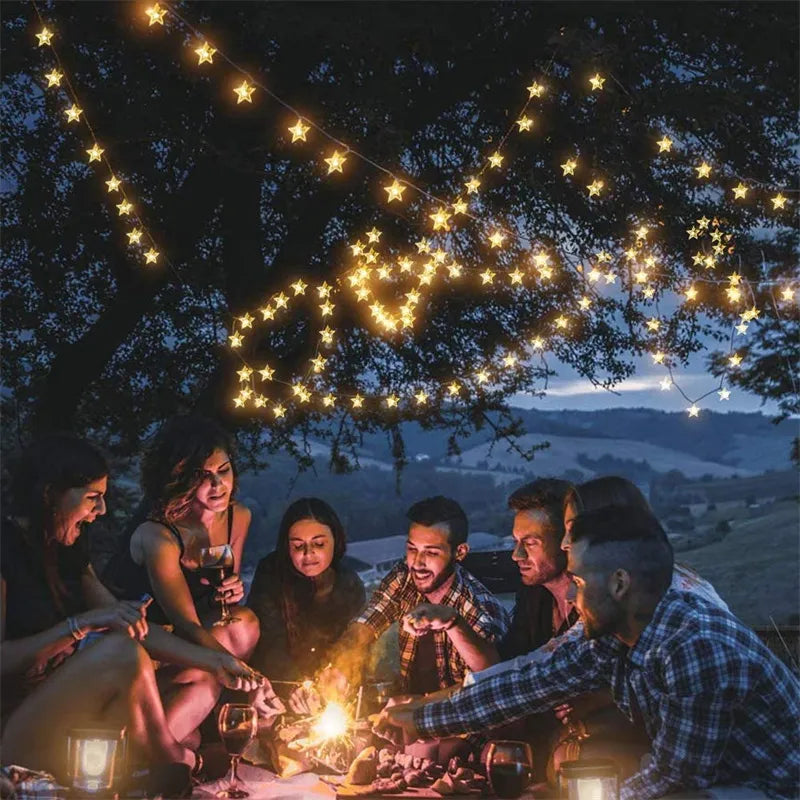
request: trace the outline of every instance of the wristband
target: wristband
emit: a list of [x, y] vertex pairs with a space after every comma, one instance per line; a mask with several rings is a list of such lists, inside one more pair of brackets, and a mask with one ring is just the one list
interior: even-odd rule
[[83, 640], [87, 633], [79, 627], [76, 617], [71, 616], [67, 618], [67, 622], [70, 634], [76, 642]]

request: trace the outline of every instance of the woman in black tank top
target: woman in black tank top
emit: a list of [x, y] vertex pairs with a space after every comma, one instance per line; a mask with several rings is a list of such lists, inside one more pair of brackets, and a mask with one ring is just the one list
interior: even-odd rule
[[[258, 620], [250, 609], [236, 606], [231, 610], [237, 622], [223, 627], [213, 625], [219, 619], [221, 598], [234, 607], [243, 597], [243, 584], [238, 574], [250, 519], [249, 510], [233, 500], [236, 482], [232, 440], [218, 424], [197, 416], [181, 416], [168, 421], [146, 453], [142, 461], [143, 519], [130, 533], [104, 573], [106, 583], [118, 597], [138, 597], [145, 591], [154, 597], [151, 620], [171, 626], [175, 634], [197, 644], [248, 660], [259, 637]], [[222, 687], [213, 675], [177, 675], [165, 698], [165, 707], [172, 731], [181, 739], [191, 734], [214, 706]], [[227, 543], [233, 551], [235, 564], [233, 572], [215, 587], [207, 579], [209, 572], [200, 571], [202, 549]]]

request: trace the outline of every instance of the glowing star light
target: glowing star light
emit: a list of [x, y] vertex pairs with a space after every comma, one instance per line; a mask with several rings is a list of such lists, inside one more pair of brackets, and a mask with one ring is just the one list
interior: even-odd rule
[[477, 193], [478, 189], [480, 185], [480, 181], [475, 177], [471, 177], [464, 184], [467, 190], [467, 194], [472, 194]]
[[198, 65], [202, 65], [204, 63], [208, 63], [213, 64], [213, 55], [218, 51], [207, 42], [203, 42], [203, 44], [194, 51], [198, 57]]
[[453, 210], [456, 215], [461, 214], [466, 214], [468, 208], [468, 204], [459, 196], [453, 204]]
[[43, 27], [42, 31], [36, 34], [36, 39], [37, 37], [39, 47], [47, 45], [51, 45], [50, 44], [53, 34], [47, 27]]
[[133, 207], [131, 203], [127, 200], [123, 200], [122, 202], [116, 205], [118, 212], [118, 216], [129, 215], [131, 212]]
[[573, 175], [577, 166], [577, 161], [573, 159], [569, 159], [559, 166], [563, 172], [563, 176], [569, 175]]
[[300, 279], [290, 285], [293, 291], [295, 296], [303, 295], [308, 285]]
[[323, 406], [327, 408], [335, 407], [336, 396], [331, 393], [329, 393], [322, 398]]
[[705, 162], [702, 162], [700, 165], [694, 168], [696, 170], [698, 178], [709, 178], [711, 171], [711, 166]]
[[160, 255], [158, 251], [151, 247], [145, 254], [146, 264], [152, 264], [156, 263], [159, 256]]
[[664, 135], [661, 140], [658, 141], [657, 144], [659, 148], [659, 153], [666, 152], [670, 152], [673, 144], [673, 142], [668, 136]]
[[236, 373], [239, 377], [240, 382], [245, 382], [249, 380], [251, 376], [253, 371], [250, 367], [245, 365]]
[[231, 348], [239, 348], [242, 344], [244, 340], [242, 336], [237, 332], [235, 332], [228, 337], [230, 344]]
[[427, 404], [428, 396], [424, 390], [421, 390], [414, 395], [417, 405], [422, 405]]
[[362, 408], [363, 406], [364, 398], [359, 394], [357, 394], [350, 399], [352, 408]]
[[46, 74], [45, 76], [48, 82], [47, 86], [50, 88], [54, 86], [58, 86], [63, 78], [63, 73], [54, 68], [51, 72]]
[[492, 284], [495, 274], [493, 271], [487, 269], [481, 274], [482, 284], [487, 285]]
[[429, 216], [433, 223], [433, 227], [434, 231], [442, 230], [449, 231], [450, 229], [449, 220], [451, 216], [444, 208], [440, 208]]
[[700, 409], [697, 405], [693, 403], [692, 406], [687, 409], [690, 418], [698, 417], [699, 415]]
[[489, 156], [489, 163], [492, 168], [497, 168], [501, 167], [504, 157], [498, 151]]
[[273, 406], [272, 410], [275, 417], [277, 419], [281, 418], [285, 416], [286, 410], [282, 404], [278, 403]]
[[587, 189], [590, 197], [594, 197], [599, 195], [604, 186], [604, 182], [600, 180], [594, 180], [591, 184], [587, 185]]
[[162, 8], [157, 2], [154, 5], [146, 9], [145, 13], [149, 19], [148, 27], [156, 24], [164, 25], [163, 19], [168, 10]]
[[492, 248], [498, 248], [502, 246], [505, 239], [505, 234], [499, 231], [494, 231], [489, 237], [489, 241]]
[[529, 93], [529, 100], [535, 97], [539, 97], [545, 92], [545, 87], [537, 82], [534, 81], [531, 85], [526, 88]]
[[390, 393], [385, 399], [386, 404], [388, 408], [392, 408], [397, 407], [399, 399], [396, 395]]
[[740, 182], [737, 186], [733, 188], [734, 198], [737, 199], [745, 199], [746, 195], [749, 190], [747, 186]]
[[250, 85], [245, 79], [239, 86], [234, 88], [234, 92], [237, 96], [237, 104], [244, 102], [252, 103], [252, 96], [255, 90], [255, 87]]
[[252, 328], [252, 326], [254, 319], [249, 313], [242, 316], [237, 318], [241, 328], [243, 329]]
[[320, 373], [324, 369], [327, 359], [319, 355], [310, 360], [315, 373]]
[[288, 131], [292, 134], [292, 143], [299, 141], [307, 142], [307, 133], [311, 127], [303, 123], [302, 119], [298, 119], [294, 126], [288, 127]]
[[95, 142], [92, 148], [86, 150], [89, 157], [89, 162], [100, 161], [104, 149], [99, 147]]
[[274, 369], [266, 365], [257, 371], [260, 377], [261, 381], [271, 380], [274, 374]]
[[773, 204], [773, 210], [782, 209], [786, 206], [787, 199], [780, 193], [771, 199], [771, 203]]
[[667, 377], [663, 378], [659, 384], [661, 391], [665, 391], [670, 390], [672, 383], [671, 379]]
[[592, 91], [602, 90], [606, 79], [597, 72], [594, 76], [589, 79]]
[[402, 196], [406, 187], [401, 184], [395, 179], [392, 183], [384, 187], [384, 191], [386, 191], [388, 196], [387, 202], [392, 202], [395, 200], [402, 201]]
[[533, 125], [533, 120], [524, 115], [517, 120], [516, 121], [516, 125], [517, 123], [520, 132], [526, 132], [530, 131]]
[[107, 186], [107, 193], [118, 191], [121, 183], [121, 181], [112, 175], [110, 179], [105, 182]]
[[335, 330], [327, 326], [320, 331], [320, 336], [322, 343], [327, 344], [332, 344]]
[[127, 236], [131, 245], [140, 243], [143, 232], [140, 228], [135, 228], [127, 233]]
[[346, 160], [346, 156], [335, 150], [333, 154], [328, 158], [324, 159], [328, 166], [328, 176], [334, 172], [342, 173], [342, 168]]
[[727, 401], [730, 396], [730, 390], [725, 388], [721, 388], [717, 393], [719, 396], [720, 401]]
[[65, 110], [65, 114], [67, 118], [67, 123], [77, 122], [84, 111], [74, 103], [71, 107]]

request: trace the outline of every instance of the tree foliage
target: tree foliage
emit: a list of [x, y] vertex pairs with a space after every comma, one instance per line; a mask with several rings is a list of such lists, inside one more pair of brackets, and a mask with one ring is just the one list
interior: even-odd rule
[[[347, 470], [362, 432], [385, 429], [399, 465], [406, 459], [398, 422], [417, 417], [426, 426], [448, 426], [456, 453], [459, 438], [488, 424], [497, 438], [512, 438], [518, 427], [504, 403], [515, 391], [541, 391], [552, 374], [547, 360], [533, 357], [460, 403], [440, 403], [439, 383], [495, 360], [498, 352], [523, 352], [530, 333], [545, 332], [549, 353], [606, 387], [631, 375], [634, 358], [651, 347], [641, 324], [658, 306], [639, 303], [632, 284], [599, 299], [565, 336], [552, 335], [552, 319], [586, 292], [585, 271], [599, 249], [620, 247], [637, 220], [650, 220], [661, 257], [654, 304], [668, 299], [692, 274], [685, 230], [699, 215], [718, 216], [737, 237], [732, 267], [752, 281], [791, 276], [798, 255], [791, 210], [779, 218], [761, 204], [735, 205], [697, 182], [689, 157], [654, 159], [654, 141], [663, 131], [752, 185], [787, 185], [797, 164], [797, 6], [790, 4], [672, 4], [501, 4], [177, 3], [211, 40], [327, 131], [439, 197], [454, 198], [512, 121], [531, 79], [546, 79], [552, 93], [536, 108], [533, 134], [508, 138], [503, 177], [487, 176], [474, 212], [480, 221], [463, 225], [448, 237], [448, 250], [468, 268], [493, 264], [499, 273], [530, 261], [531, 244], [513, 243], [498, 256], [486, 247], [486, 232], [499, 223], [558, 253], [561, 268], [547, 289], [532, 280], [521, 290], [480, 291], [474, 277], [459, 284], [438, 282], [412, 335], [379, 337], [356, 301], [341, 299], [334, 324], [340, 336], [324, 380], [340, 391], [386, 392], [427, 386], [434, 400], [421, 412], [405, 406], [393, 416], [374, 404], [360, 412], [295, 407], [284, 422], [230, 408], [237, 360], [225, 345], [232, 321], [296, 278], [334, 283], [349, 260], [347, 245], [377, 224], [389, 255], [413, 250], [413, 241], [429, 233], [430, 202], [408, 190], [403, 206], [385, 205], [385, 176], [352, 157], [343, 176], [326, 180], [318, 165], [331, 148], [312, 134], [303, 150], [291, 145], [285, 128], [296, 119], [262, 93], [252, 108], [232, 104], [233, 71], [222, 65], [201, 72], [185, 56], [193, 42], [175, 26], [149, 31], [137, 4], [58, 2], [41, 7], [86, 113], [172, 266], [145, 268], [132, 258], [101, 178], [85, 161], [88, 132], [63, 125], [64, 99], [42, 89], [42, 75], [52, 64], [35, 44], [38, 21], [28, 3], [5, 2], [3, 13], [4, 437], [20, 437], [52, 427], [89, 431], [121, 455], [130, 454], [165, 416], [189, 408], [222, 415], [241, 430], [254, 455], [282, 449], [308, 460], [308, 438], [329, 440], [334, 468]], [[782, 307], [779, 323], [768, 307], [768, 287], [755, 300], [764, 310], [751, 337], [749, 366], [729, 379], [796, 412], [797, 306]], [[277, 365], [284, 382], [305, 374], [316, 347], [317, 309], [310, 302], [253, 338], [248, 358]], [[738, 312], [707, 290], [698, 314], [679, 306], [663, 334], [678, 362], [727, 333]], [[610, 191], [600, 203], [562, 175], [557, 165], [576, 152], [586, 172], [607, 175]], [[601, 95], [587, 94], [586, 80], [595, 70], [610, 76]]]

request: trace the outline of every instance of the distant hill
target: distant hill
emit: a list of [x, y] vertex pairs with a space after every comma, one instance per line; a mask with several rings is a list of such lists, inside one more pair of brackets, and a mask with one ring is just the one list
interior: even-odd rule
[[[554, 438], [623, 440], [645, 443], [688, 455], [697, 460], [738, 468], [740, 474], [752, 474], [771, 469], [787, 469], [790, 465], [789, 456], [791, 441], [800, 431], [797, 420], [788, 419], [777, 425], [761, 413], [720, 413], [704, 410], [699, 419], [690, 419], [685, 412], [665, 412], [652, 409], [612, 409], [593, 411], [546, 411], [512, 409], [522, 421], [527, 434], [540, 436], [538, 441], [549, 440], [553, 442]], [[423, 452], [436, 461], [447, 456], [448, 431], [425, 430], [417, 423], [405, 423], [402, 428], [407, 452], [411, 458]], [[371, 434], [364, 438], [363, 454], [381, 460], [390, 458], [389, 444], [384, 434]], [[491, 437], [487, 431], [480, 431], [459, 442], [463, 453], [486, 442]], [[602, 446], [592, 445], [591, 450], [598, 453]], [[613, 453], [615, 443], [609, 442], [609, 452]]]

